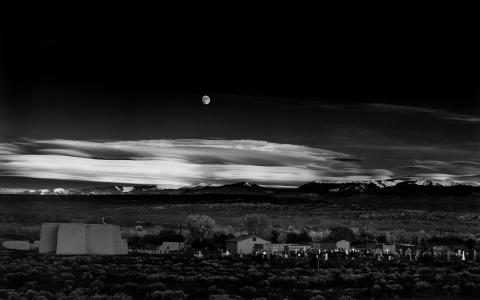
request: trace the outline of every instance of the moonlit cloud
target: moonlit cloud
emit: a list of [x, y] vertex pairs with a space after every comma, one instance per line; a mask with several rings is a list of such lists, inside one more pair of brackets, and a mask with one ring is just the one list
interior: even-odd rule
[[121, 141], [87, 141], [54, 139], [56, 140], [35, 140], [6, 144], [2, 144], [0, 162], [0, 175], [21, 177], [135, 184], [153, 184], [165, 187], [181, 187], [200, 183], [221, 184], [243, 181], [251, 181], [268, 186], [297, 186], [306, 182], [317, 180], [322, 181], [353, 181], [390, 178], [394, 173], [383, 169], [366, 169], [361, 166], [362, 160], [349, 154], [323, 149], [291, 144], [284, 144], [253, 140], [216, 140], [196, 139]]
[[381, 103], [369, 103], [364, 106], [370, 109], [384, 112], [401, 113], [407, 114], [408, 113], [421, 113], [431, 115], [443, 119], [461, 122], [468, 123], [480, 123], [480, 116], [462, 114], [449, 112], [445, 110], [411, 106], [391, 104]]
[[358, 105], [346, 104], [348, 105], [338, 105], [325, 103], [311, 102], [300, 102], [296, 104], [287, 106], [290, 108], [299, 109], [337, 110], [338, 111], [359, 111], [376, 112], [402, 114], [427, 114], [441, 119], [465, 123], [472, 123], [476, 124], [480, 123], [480, 115], [470, 115], [451, 112], [443, 109], [437, 109], [404, 105], [381, 103], [365, 103]]

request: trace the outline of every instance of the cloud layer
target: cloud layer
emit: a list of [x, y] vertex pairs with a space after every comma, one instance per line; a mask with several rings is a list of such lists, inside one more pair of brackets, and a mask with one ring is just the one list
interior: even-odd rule
[[468, 123], [473, 123], [477, 124], [480, 123], [480, 116], [473, 115], [469, 115], [454, 113], [444, 110], [428, 108], [411, 106], [390, 104], [380, 103], [370, 103], [365, 105], [365, 107], [378, 111], [396, 113], [401, 113], [405, 114], [414, 113], [419, 113], [426, 114], [437, 117], [442, 119], [461, 122]]
[[427, 160], [414, 160], [411, 164], [399, 167], [394, 170], [396, 175], [414, 178], [421, 178], [425, 177], [434, 179], [447, 180], [453, 180], [460, 183], [472, 185], [480, 185], [480, 161], [474, 161], [470, 160], [466, 161], [449, 161]]
[[179, 187], [201, 183], [220, 184], [242, 181], [250, 181], [269, 186], [297, 186], [306, 182], [317, 180], [324, 181], [352, 181], [390, 178], [394, 173], [383, 169], [365, 169], [360, 165], [363, 160], [347, 154], [323, 149], [290, 144], [283, 144], [252, 140], [210, 140], [202, 139], [115, 141], [104, 142], [54, 139], [55, 140], [32, 140], [0, 144], [0, 175], [35, 178], [124, 183], [129, 184], [153, 184], [165, 187]]

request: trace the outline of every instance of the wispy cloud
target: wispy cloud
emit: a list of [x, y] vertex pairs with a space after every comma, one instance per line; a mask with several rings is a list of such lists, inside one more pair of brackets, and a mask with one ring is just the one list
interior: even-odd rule
[[414, 160], [411, 164], [399, 167], [394, 170], [395, 174], [402, 177], [418, 178], [423, 177], [438, 179], [450, 179], [461, 183], [478, 185], [480, 182], [480, 162], [475, 160], [465, 161], [449, 161], [427, 160]]
[[470, 115], [451, 112], [444, 109], [436, 109], [430, 108], [384, 103], [374, 103], [352, 104], [344, 104], [320, 103], [312, 101], [299, 101], [293, 105], [291, 104], [286, 104], [283, 106], [293, 109], [312, 109], [321, 110], [352, 111], [365, 111], [376, 112], [374, 111], [402, 114], [427, 114], [441, 119], [466, 123], [480, 123], [480, 115]]
[[381, 103], [368, 103], [363, 105], [368, 109], [375, 110], [384, 112], [403, 113], [421, 113], [431, 115], [443, 119], [462, 122], [469, 123], [480, 123], [480, 116], [460, 114], [458, 113], [454, 113], [444, 110], [428, 108], [411, 106], [391, 104]]
[[19, 143], [5, 143], [0, 145], [3, 150], [0, 160], [0, 176], [15, 176], [48, 179], [58, 179], [103, 182], [113, 182], [135, 184], [154, 184], [166, 187], [178, 187], [205, 182], [221, 184], [246, 180], [265, 185], [280, 186], [294, 186], [314, 180], [350, 181], [389, 178], [394, 174], [387, 170], [362, 168], [360, 159], [348, 154], [324, 149], [291, 144], [284, 144], [253, 140], [217, 140], [195, 139], [173, 140], [115, 141], [103, 142], [54, 139], [56, 140], [31, 140]]

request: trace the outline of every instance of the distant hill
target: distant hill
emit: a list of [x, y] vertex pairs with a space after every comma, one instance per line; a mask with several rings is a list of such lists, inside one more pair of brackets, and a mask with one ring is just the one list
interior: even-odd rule
[[153, 185], [141, 185], [131, 186], [117, 185], [102, 187], [68, 189], [58, 187], [50, 189], [28, 190], [19, 189], [14, 191], [0, 188], [0, 193], [14, 193], [48, 195], [167, 195], [256, 195], [264, 195], [293, 198], [308, 198], [318, 196], [327, 196], [342, 197], [356, 195], [374, 195], [425, 196], [442, 195], [461, 196], [480, 195], [480, 186], [463, 185], [450, 180], [439, 180], [423, 178], [418, 180], [398, 179], [376, 180], [361, 182], [343, 182], [339, 183], [325, 182], [310, 182], [295, 188], [278, 188], [266, 187], [250, 182], [242, 182], [217, 186], [204, 184], [176, 189], [166, 189]]

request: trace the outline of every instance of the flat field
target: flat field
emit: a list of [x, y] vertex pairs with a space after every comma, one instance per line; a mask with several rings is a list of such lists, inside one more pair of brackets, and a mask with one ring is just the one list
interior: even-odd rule
[[371, 229], [384, 230], [403, 229], [417, 231], [422, 229], [428, 231], [478, 233], [480, 226], [480, 211], [478, 207], [478, 200], [470, 198], [435, 198], [398, 199], [378, 198], [334, 198], [310, 200], [303, 199], [274, 199], [252, 196], [226, 196], [204, 195], [200, 197], [170, 196], [48, 196], [0, 195], [0, 220], [2, 224], [19, 224], [23, 226], [38, 226], [45, 222], [73, 222], [100, 223], [103, 216], [106, 222], [123, 226], [132, 226], [139, 224], [159, 225], [165, 228], [177, 228], [189, 214], [205, 214], [215, 219], [219, 225], [240, 227], [243, 215], [255, 213], [268, 215], [272, 225], [278, 225], [285, 227], [292, 225], [298, 228], [307, 227], [321, 229], [340, 225], [359, 228], [367, 227]]

